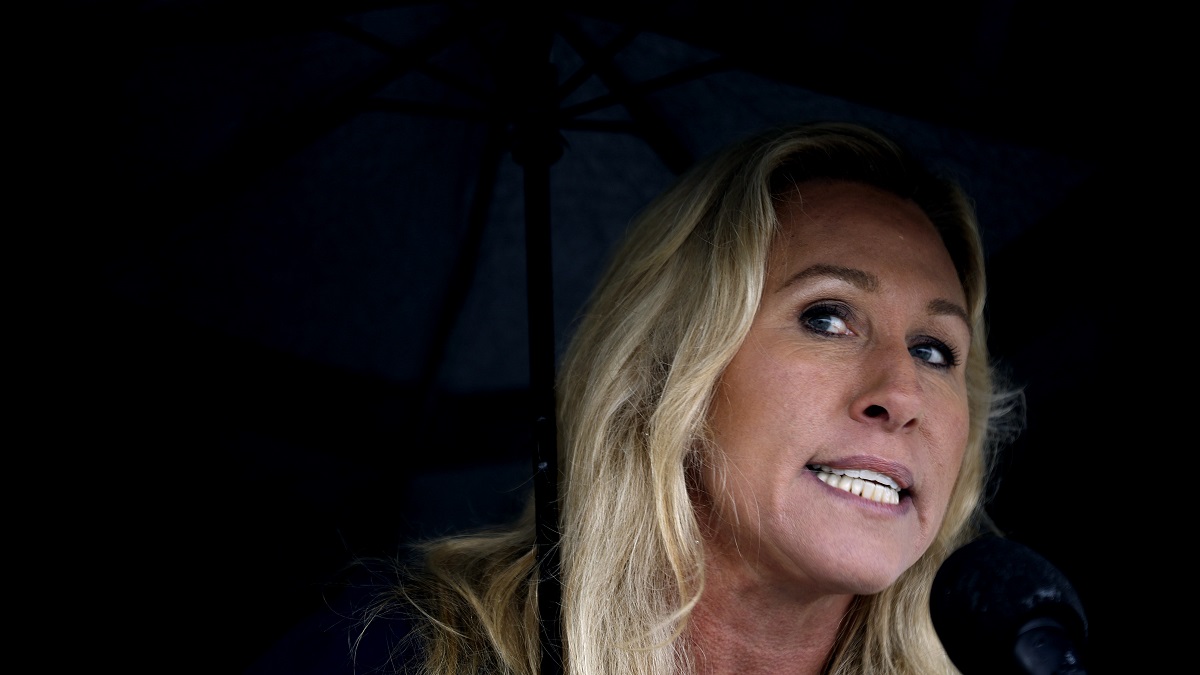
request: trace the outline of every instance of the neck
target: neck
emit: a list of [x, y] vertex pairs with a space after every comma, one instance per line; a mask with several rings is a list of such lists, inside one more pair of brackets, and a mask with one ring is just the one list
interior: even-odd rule
[[829, 595], [825, 594], [801, 595], [790, 589], [762, 583], [742, 571], [734, 571], [710, 558], [704, 592], [692, 616], [688, 635], [698, 675], [820, 675], [836, 642], [839, 628], [853, 598], [849, 594]]

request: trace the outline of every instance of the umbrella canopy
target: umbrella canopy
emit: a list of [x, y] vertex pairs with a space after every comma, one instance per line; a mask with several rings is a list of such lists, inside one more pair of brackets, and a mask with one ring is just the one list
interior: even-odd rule
[[[514, 514], [531, 482], [535, 416], [545, 409], [546, 380], [593, 283], [632, 216], [691, 162], [728, 142], [770, 125], [820, 119], [857, 120], [888, 132], [961, 181], [977, 202], [993, 277], [991, 347], [1028, 391], [1030, 429], [1004, 457], [995, 511], [1001, 526], [1063, 567], [1094, 616], [1112, 617], [1087, 565], [1097, 546], [1077, 531], [1082, 505], [1061, 483], [1100, 484], [1099, 470], [1083, 460], [1088, 432], [1066, 424], [1083, 392], [1116, 391], [1129, 380], [1098, 359], [1114, 345], [1099, 323], [1101, 299], [1119, 289], [1109, 273], [1126, 250], [1100, 226], [1127, 227], [1118, 163], [1130, 159], [1099, 140], [1142, 94], [1124, 66], [1132, 57], [1104, 41], [1117, 26], [1109, 16], [1011, 0], [907, 7], [885, 2], [832, 3], [702, 2], [560, 2], [545, 10], [523, 2], [77, 2], [59, 36], [72, 58], [69, 115], [55, 131], [71, 164], [58, 174], [73, 195], [51, 206], [65, 222], [89, 222], [78, 242], [86, 256], [89, 341], [81, 351], [94, 384], [88, 419], [95, 431], [123, 439], [123, 451], [94, 464], [120, 486], [128, 474], [154, 472], [133, 491], [105, 491], [125, 527], [103, 539], [181, 557], [206, 570], [242, 617], [225, 617], [229, 660], [244, 663], [320, 600], [314, 586], [354, 554], [386, 552], [404, 539]], [[171, 521], [154, 524], [147, 502]]]

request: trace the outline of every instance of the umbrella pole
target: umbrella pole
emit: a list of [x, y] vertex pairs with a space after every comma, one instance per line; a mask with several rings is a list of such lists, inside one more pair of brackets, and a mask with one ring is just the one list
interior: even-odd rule
[[538, 578], [537, 593], [541, 647], [539, 675], [562, 675], [564, 666], [562, 657], [560, 552], [555, 379], [556, 357], [552, 272], [550, 167], [562, 156], [565, 143], [558, 129], [558, 74], [550, 56], [553, 33], [548, 17], [531, 3], [517, 3], [508, 7], [513, 11], [499, 69], [506, 81], [500, 89], [506, 94], [505, 105], [510, 114], [512, 159], [524, 169], [524, 194], [531, 401], [533, 409], [534, 452], [533, 457]]
[[555, 410], [554, 375], [555, 358], [549, 226], [549, 163], [525, 165], [527, 276], [529, 303], [531, 378], [535, 422], [534, 429], [534, 481], [536, 508], [537, 555], [539, 568], [538, 595], [542, 649], [540, 675], [562, 674], [560, 609], [561, 599], [557, 481], [557, 434]]
[[[541, 675], [560, 675], [563, 671], [561, 621], [561, 596], [559, 531], [555, 363], [556, 358], [553, 298], [550, 194], [550, 168], [562, 155], [564, 143], [555, 124], [555, 88], [558, 73], [547, 59], [548, 45], [535, 38], [547, 39], [550, 33], [538, 30], [536, 22], [522, 22], [525, 31], [517, 31], [518, 68], [513, 71], [525, 75], [514, 78], [517, 106], [512, 131], [512, 157], [524, 169], [524, 203], [526, 226], [526, 252], [530, 371], [534, 427], [534, 449], [533, 458], [536, 516], [536, 549], [538, 568], [537, 598], [540, 621]], [[534, 44], [547, 50], [531, 49]]]

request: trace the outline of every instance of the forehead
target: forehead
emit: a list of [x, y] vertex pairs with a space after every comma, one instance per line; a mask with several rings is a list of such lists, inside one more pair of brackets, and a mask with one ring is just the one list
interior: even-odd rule
[[958, 301], [965, 299], [951, 256], [931, 221], [915, 202], [876, 187], [850, 181], [808, 181], [801, 183], [778, 207], [779, 231], [771, 249], [768, 272], [771, 277], [788, 276], [815, 263], [853, 267], [886, 276], [898, 275], [911, 281], [913, 275], [939, 287], [940, 292]]

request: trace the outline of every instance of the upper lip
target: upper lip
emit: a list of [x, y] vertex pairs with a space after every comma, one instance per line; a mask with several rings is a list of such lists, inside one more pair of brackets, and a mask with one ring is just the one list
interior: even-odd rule
[[913, 479], [911, 471], [902, 464], [876, 456], [864, 456], [843, 457], [833, 460], [815, 460], [809, 463], [809, 467], [821, 466], [843, 472], [862, 470], [870, 471], [890, 478], [900, 490], [908, 490], [912, 487]]
[[867, 469], [839, 469], [823, 465], [808, 465], [821, 471], [865, 480], [885, 485], [897, 490], [902, 490], [901, 486], [892, 478], [884, 474]]

